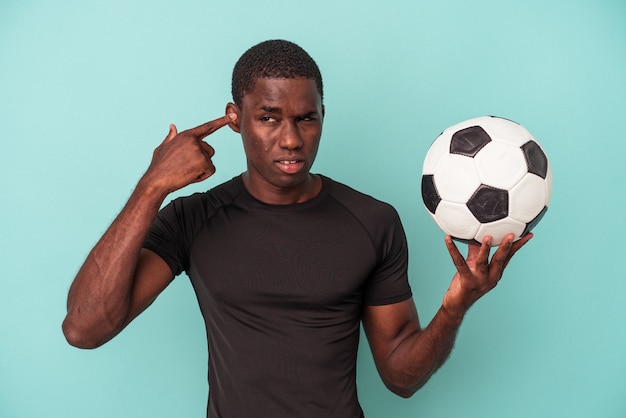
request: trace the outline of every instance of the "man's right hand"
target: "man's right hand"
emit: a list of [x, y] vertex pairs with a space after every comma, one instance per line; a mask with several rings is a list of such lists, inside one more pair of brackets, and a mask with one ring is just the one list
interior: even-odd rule
[[169, 133], [164, 140], [154, 151], [152, 161], [142, 181], [146, 185], [157, 188], [165, 195], [193, 183], [202, 181], [214, 174], [215, 168], [211, 159], [214, 154], [214, 149], [202, 140], [217, 130], [234, 121], [237, 117], [235, 113], [231, 113], [224, 116], [191, 129], [178, 133], [175, 125], [170, 125]]

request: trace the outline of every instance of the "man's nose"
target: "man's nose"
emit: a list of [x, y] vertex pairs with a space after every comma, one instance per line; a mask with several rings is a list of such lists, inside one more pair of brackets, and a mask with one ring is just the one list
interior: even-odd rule
[[302, 147], [303, 143], [302, 139], [301, 134], [296, 123], [294, 122], [289, 122], [284, 125], [283, 131], [281, 134], [280, 147], [287, 149], [297, 149]]

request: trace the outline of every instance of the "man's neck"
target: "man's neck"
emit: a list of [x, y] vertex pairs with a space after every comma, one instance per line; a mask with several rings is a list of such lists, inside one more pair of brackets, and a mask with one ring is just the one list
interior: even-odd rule
[[306, 180], [293, 187], [277, 187], [273, 185], [265, 184], [261, 187], [253, 182], [247, 171], [242, 174], [242, 179], [245, 187], [252, 196], [261, 202], [272, 205], [284, 205], [302, 203], [312, 199], [318, 195], [322, 188], [322, 180], [319, 175], [309, 174]]

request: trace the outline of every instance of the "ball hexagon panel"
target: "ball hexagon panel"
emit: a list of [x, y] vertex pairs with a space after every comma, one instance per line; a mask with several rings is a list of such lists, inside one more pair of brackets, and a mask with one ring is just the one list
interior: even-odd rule
[[423, 174], [434, 174], [434, 173], [441, 160], [442, 161], [445, 156], [449, 155], [450, 134], [449, 136], [444, 133], [442, 133], [438, 140], [432, 144], [430, 148], [424, 161], [423, 170]]
[[543, 209], [532, 221], [527, 224], [522, 236], [526, 235], [529, 232], [536, 226], [543, 217], [549, 208], [547, 206], [543, 208]]
[[433, 217], [435, 221], [442, 230], [456, 239], [465, 240], [471, 240], [477, 234], [480, 225], [478, 221], [469, 210], [465, 204], [455, 203], [445, 201], [441, 201]]
[[506, 234], [511, 233], [515, 234], [516, 237], [521, 237], [526, 229], [526, 224], [518, 221], [507, 216], [506, 218], [490, 223], [480, 225], [478, 230], [474, 238], [476, 241], [480, 242], [488, 235], [492, 236], [492, 246], [496, 246], [500, 245]]
[[538, 176], [532, 173], [527, 173], [522, 180], [509, 191], [510, 206], [509, 215], [513, 218], [522, 222], [527, 223], [531, 222], [542, 210], [547, 204], [547, 185], [545, 180]]
[[490, 143], [475, 156], [474, 160], [482, 183], [495, 187], [508, 190], [521, 180], [524, 175], [528, 172], [526, 160], [521, 149], [506, 143], [494, 141]]
[[504, 142], [516, 147], [520, 147], [528, 141], [533, 139], [532, 135], [523, 127], [517, 123], [508, 119], [491, 116], [487, 116], [474, 119], [474, 121], [480, 124], [485, 128], [494, 141]]
[[464, 203], [471, 197], [474, 192], [481, 184], [480, 178], [476, 169], [473, 158], [451, 154], [446, 154], [440, 162], [434, 174], [434, 183], [438, 192], [440, 197], [444, 200], [457, 203]]
[[550, 165], [548, 165], [548, 169], [546, 177], [547, 194], [546, 197], [546, 206], [549, 202], [552, 194], [552, 174], [551, 170]]

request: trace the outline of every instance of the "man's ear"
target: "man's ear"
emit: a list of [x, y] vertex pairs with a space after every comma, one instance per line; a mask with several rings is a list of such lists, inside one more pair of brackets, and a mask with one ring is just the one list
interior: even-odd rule
[[230, 122], [228, 125], [234, 132], [239, 133], [240, 133], [240, 121], [241, 113], [237, 105], [231, 102], [229, 102], [226, 106], [226, 111], [225, 109], [226, 114], [234, 113], [238, 116], [237, 117], [234, 121]]

